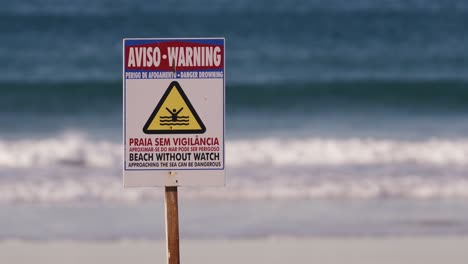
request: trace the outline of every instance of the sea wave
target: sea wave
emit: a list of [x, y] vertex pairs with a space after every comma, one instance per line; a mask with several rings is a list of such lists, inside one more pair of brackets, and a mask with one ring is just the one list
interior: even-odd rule
[[[411, 79], [399, 78], [392, 80], [368, 78], [363, 79], [320, 81], [315, 80], [288, 82], [244, 83], [227, 83], [226, 90], [226, 106], [228, 113], [236, 113], [252, 109], [283, 113], [285, 111], [299, 117], [309, 116], [313, 111], [347, 111], [363, 109], [370, 111], [382, 110], [403, 111], [407, 113], [433, 112], [437, 114], [451, 112], [466, 112], [468, 108], [468, 80], [434, 80], [421, 78]], [[2, 93], [0, 100], [0, 110], [10, 114], [22, 114], [26, 113], [56, 116], [57, 112], [82, 114], [86, 113], [94, 115], [101, 112], [121, 113], [122, 85], [120, 81], [90, 81], [26, 82], [28, 81], [15, 82], [1, 81], [0, 86], [11, 87]]]
[[[274, 199], [381, 199], [391, 198], [428, 199], [468, 199], [468, 139], [434, 139], [413, 141], [390, 139], [352, 138], [345, 139], [308, 137], [304, 138], [285, 138], [272, 137], [255, 139], [231, 139], [226, 142], [227, 187], [211, 188], [195, 187], [182, 189], [181, 196], [193, 199], [225, 199], [229, 200]], [[129, 203], [160, 199], [162, 193], [152, 188], [141, 188], [123, 189], [121, 173], [123, 146], [119, 143], [106, 140], [92, 139], [83, 134], [67, 133], [60, 136], [38, 139], [0, 139], [0, 203], [55, 203], [89, 201], [109, 201]]]
[[[362, 138], [349, 138], [345, 139], [308, 137], [304, 138], [283, 138], [272, 137], [268, 138], [228, 140], [226, 144], [226, 163], [229, 168], [239, 168], [255, 166], [281, 167], [298, 166], [344, 166], [351, 165], [410, 164], [442, 167], [447, 166], [457, 166], [464, 167], [468, 166], [468, 139], [451, 139], [405, 140]], [[22, 139], [12, 140], [0, 139], [0, 169], [5, 168], [76, 167], [89, 168], [102, 168], [113, 169], [121, 167], [123, 149], [122, 144], [110, 141], [91, 139], [81, 134], [67, 133], [58, 137], [53, 137], [38, 139]]]
[[74, 133], [66, 133], [58, 137], [53, 137], [37, 139], [0, 140], [0, 168], [26, 168], [49, 167], [82, 167], [111, 168], [119, 164], [122, 159], [122, 145], [102, 140], [92, 140], [82, 134]]
[[[412, 175], [403, 178], [385, 177], [356, 179], [352, 177], [346, 180], [332, 179], [328, 180], [324, 179], [315, 183], [305, 184], [292, 181], [281, 181], [282, 175], [273, 175], [274, 180], [267, 183], [251, 181], [228, 181], [227, 187], [200, 187], [182, 188], [180, 192], [181, 197], [188, 199], [249, 200], [255, 200], [272, 199], [276, 200], [303, 199], [412, 199], [420, 200], [433, 199], [468, 199], [468, 179], [458, 178], [449, 181]], [[83, 176], [64, 179], [43, 179], [39, 181], [1, 181], [0, 188], [0, 203], [61, 203], [90, 201], [105, 202], [115, 202], [132, 203], [156, 200], [162, 197], [162, 188], [139, 188], [123, 189], [121, 180], [111, 176], [105, 176], [93, 177]], [[239, 175], [229, 175], [234, 178], [240, 178]]]
[[365, 139], [359, 138], [343, 139], [319, 138], [285, 139], [269, 138], [256, 140], [240, 140], [229, 142], [227, 148], [228, 164], [232, 166], [243, 166], [247, 164], [265, 164], [277, 166], [293, 166], [328, 165], [332, 166], [353, 165], [394, 164], [410, 163], [440, 166], [449, 166], [453, 165], [462, 166], [468, 166], [468, 139], [451, 140], [445, 139], [433, 139], [418, 141], [407, 141], [384, 139]]

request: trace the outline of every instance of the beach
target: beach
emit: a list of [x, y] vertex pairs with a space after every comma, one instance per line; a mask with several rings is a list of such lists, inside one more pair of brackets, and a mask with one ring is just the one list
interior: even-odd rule
[[[239, 0], [235, 2], [215, 0], [182, 0], [176, 4], [168, 1], [120, 0], [109, 5], [107, 0], [47, 1], [26, 0], [4, 2], [0, 11], [0, 29], [2, 33], [0, 79], [0, 263], [61, 263], [165, 263], [164, 188], [123, 188], [124, 139], [122, 44], [123, 38], [162, 38], [225, 37], [225, 148], [225, 187], [179, 187], [179, 214], [182, 263], [293, 263], [392, 264], [466, 263], [468, 258], [468, 37], [468, 6], [465, 0], [325, 1]], [[134, 129], [141, 131], [161, 98], [156, 94], [141, 92], [135, 102], [148, 101], [148, 108], [135, 119]], [[209, 124], [201, 109], [214, 109], [212, 105], [190, 99], [204, 125]], [[160, 74], [169, 78], [156, 89], [166, 89], [171, 82], [184, 80], [171, 71]], [[184, 94], [198, 94], [198, 88], [183, 84]], [[165, 134], [148, 134], [147, 139], [168, 138]], [[180, 69], [182, 78], [191, 74]], [[212, 132], [207, 128], [201, 138]]]
[[[180, 244], [181, 248], [181, 263], [202, 264], [209, 264], [222, 263], [226, 264], [249, 263], [267, 263], [271, 264], [294, 263], [351, 264], [388, 264], [392, 263], [405, 264], [437, 264], [441, 263], [464, 264], [468, 258], [468, 237], [410, 237], [406, 238], [317, 239], [290, 239], [286, 238], [250, 240], [182, 240]], [[70, 264], [86, 263], [93, 264], [110, 263], [114, 264], [135, 263], [145, 264], [156, 263], [166, 263], [165, 241], [128, 241], [94, 242], [55, 241], [47, 242], [28, 242], [12, 241], [0, 243], [0, 263], [23, 264], [29, 263]]]

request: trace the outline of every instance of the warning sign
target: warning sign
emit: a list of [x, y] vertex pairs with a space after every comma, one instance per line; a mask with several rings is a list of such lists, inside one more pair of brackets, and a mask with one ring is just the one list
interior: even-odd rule
[[180, 134], [203, 133], [207, 130], [206, 129], [203, 123], [177, 81], [173, 81], [169, 86], [143, 128], [144, 133], [149, 134]]
[[225, 156], [224, 158], [225, 117], [224, 38], [210, 38], [208, 39], [123, 39], [123, 83], [124, 161], [123, 170], [125, 187], [150, 186], [204, 186], [224, 184]]

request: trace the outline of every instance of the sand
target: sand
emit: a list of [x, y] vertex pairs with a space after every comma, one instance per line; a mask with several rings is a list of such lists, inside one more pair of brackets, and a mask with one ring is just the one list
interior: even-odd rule
[[[282, 263], [310, 263], [331, 264], [346, 263], [350, 264], [383, 263], [412, 264], [421, 263], [428, 264], [437, 263], [464, 264], [468, 263], [468, 237], [457, 237], [433, 238], [394, 238], [364, 239], [283, 239], [245, 240], [207, 240], [203, 241], [187, 240], [181, 240], [181, 263], [219, 264], [260, 263], [277, 264]], [[0, 243], [0, 263], [18, 264], [27, 263], [69, 264], [96, 263], [110, 263], [114, 264], [133, 263], [143, 264], [165, 263], [165, 241], [128, 241], [94, 242], [71, 242], [63, 241], [41, 242], [28, 242], [8, 241]]]

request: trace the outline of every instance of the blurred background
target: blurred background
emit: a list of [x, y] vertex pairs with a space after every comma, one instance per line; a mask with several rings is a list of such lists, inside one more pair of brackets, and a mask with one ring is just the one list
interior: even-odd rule
[[181, 237], [191, 239], [242, 239], [284, 237], [348, 237], [459, 236], [468, 235], [468, 33], [468, 2], [461, 0], [340, 1], [336, 0], [250, 1], [203, 0], [199, 1], [49, 0], [4, 1], [0, 10], [0, 240], [87, 240], [164, 239], [163, 188], [122, 189], [122, 37], [226, 37], [226, 101], [227, 107], [226, 188], [180, 188]]

